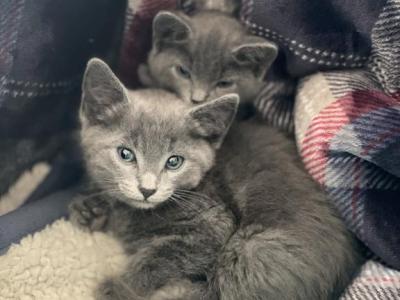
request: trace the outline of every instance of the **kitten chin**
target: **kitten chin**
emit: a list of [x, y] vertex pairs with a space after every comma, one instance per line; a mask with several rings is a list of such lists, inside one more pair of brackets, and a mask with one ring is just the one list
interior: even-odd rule
[[137, 195], [134, 196], [128, 192], [125, 191], [123, 197], [121, 197], [120, 201], [124, 202], [130, 206], [134, 208], [143, 209], [153, 209], [165, 202], [170, 201], [171, 201], [170, 197], [174, 194], [173, 193], [169, 193], [166, 195], [159, 196], [155, 195], [155, 197], [149, 197], [148, 199], [144, 199], [144, 197], [137, 197]]
[[139, 201], [130, 199], [123, 202], [127, 203], [130, 206], [134, 208], [143, 209], [147, 210], [150, 209], [154, 209], [158, 204], [159, 203], [154, 203], [147, 201]]

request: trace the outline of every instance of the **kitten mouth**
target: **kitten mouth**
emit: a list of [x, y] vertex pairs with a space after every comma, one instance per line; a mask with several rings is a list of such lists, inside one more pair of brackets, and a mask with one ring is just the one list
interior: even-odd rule
[[153, 208], [159, 203], [150, 202], [147, 200], [139, 200], [129, 199], [128, 202], [128, 204], [136, 208], [147, 209]]

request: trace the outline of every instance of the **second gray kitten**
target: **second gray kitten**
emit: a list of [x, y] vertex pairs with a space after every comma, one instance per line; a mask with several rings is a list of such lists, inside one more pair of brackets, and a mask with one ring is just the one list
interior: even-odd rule
[[229, 93], [238, 93], [242, 104], [252, 102], [256, 97], [263, 84], [264, 75], [277, 55], [277, 45], [248, 33], [244, 26], [235, 19], [227, 14], [215, 11], [200, 11], [189, 17], [179, 12], [159, 12], [153, 22], [153, 47], [148, 57], [147, 64], [139, 67], [139, 76], [144, 85], [163, 88], [173, 92], [186, 101], [197, 104], [208, 101]]
[[228, 133], [238, 105], [238, 97], [231, 94], [194, 107], [170, 93], [159, 90], [127, 91], [104, 63], [98, 60], [91, 60], [85, 73], [81, 111], [83, 151], [92, 190], [86, 197], [77, 199], [71, 204], [71, 219], [82, 227], [91, 230], [105, 230], [117, 236], [132, 259], [123, 274], [106, 281], [98, 290], [98, 299], [193, 299], [250, 300], [266, 299], [279, 300], [314, 300], [337, 299], [361, 264], [356, 241], [347, 230], [322, 191], [304, 170], [293, 141], [278, 131], [254, 120], [246, 122], [234, 122]]

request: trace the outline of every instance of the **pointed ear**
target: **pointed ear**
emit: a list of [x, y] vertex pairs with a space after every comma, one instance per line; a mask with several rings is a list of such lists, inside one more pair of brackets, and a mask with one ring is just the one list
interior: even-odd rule
[[82, 121], [86, 121], [91, 125], [105, 125], [117, 116], [121, 106], [128, 100], [123, 86], [106, 63], [99, 59], [93, 58], [88, 63], [84, 74], [82, 88], [82, 98], [80, 114]]
[[225, 136], [229, 129], [231, 124], [235, 117], [239, 103], [239, 96], [236, 94], [228, 94], [217, 99], [195, 107], [191, 109], [188, 117], [189, 119], [189, 127], [193, 134], [194, 135], [208, 140], [215, 148], [219, 148], [222, 143]]
[[160, 47], [166, 44], [178, 44], [183, 43], [187, 41], [191, 33], [191, 29], [188, 23], [180, 16], [171, 12], [161, 11], [156, 16], [153, 21], [153, 42], [156, 47]]
[[278, 49], [277, 45], [271, 42], [265, 40], [261, 38], [251, 36], [253, 37], [249, 37], [248, 42], [245, 43], [233, 49], [232, 54], [235, 60], [238, 64], [242, 66], [251, 68], [257, 78], [262, 78], [271, 65], [275, 59], [278, 53]]

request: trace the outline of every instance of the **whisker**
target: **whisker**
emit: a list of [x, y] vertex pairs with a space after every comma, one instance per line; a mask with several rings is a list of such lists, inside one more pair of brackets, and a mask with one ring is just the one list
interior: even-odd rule
[[171, 198], [178, 206], [184, 210], [196, 211], [195, 208], [195, 206], [190, 203], [191, 202], [186, 199], [182, 198], [182, 197], [175, 194]]
[[202, 193], [194, 191], [181, 189], [177, 189], [176, 192], [179, 193], [185, 194], [192, 195], [207, 199], [211, 199], [208, 196]]
[[182, 207], [182, 208], [190, 210], [199, 214], [200, 214], [205, 210], [203, 210], [194, 203], [193, 198], [188, 198], [187, 199], [188, 195], [184, 195], [174, 194], [174, 197], [179, 201], [175, 202]]

